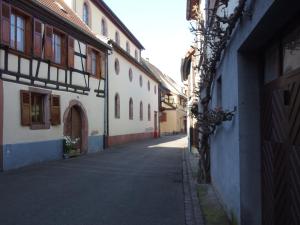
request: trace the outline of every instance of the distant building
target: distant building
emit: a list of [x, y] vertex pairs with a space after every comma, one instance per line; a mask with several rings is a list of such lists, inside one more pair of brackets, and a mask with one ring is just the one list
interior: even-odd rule
[[164, 74], [156, 67], [147, 60], [143, 60], [143, 64], [153, 73], [160, 82], [160, 87], [159, 85], [160, 93], [160, 135], [166, 135], [182, 133], [186, 133], [187, 131], [186, 105], [187, 99], [183, 92], [182, 92], [181, 88], [173, 79], [168, 76]]
[[63, 137], [79, 138], [77, 146], [82, 154], [99, 151], [103, 148], [105, 102], [104, 97], [105, 90], [104, 81], [107, 76], [107, 55], [111, 48], [105, 41], [96, 37], [89, 27], [62, 1], [39, 0], [35, 1], [21, 0], [17, 1], [0, 1], [1, 11], [0, 82], [0, 170], [7, 170], [43, 161], [61, 159], [63, 152]]
[[137, 38], [128, 29], [117, 16], [103, 1], [97, 0], [65, 0], [82, 19], [90, 28], [96, 36], [106, 39], [112, 44], [113, 48], [108, 57], [107, 72], [107, 103], [105, 132], [106, 140], [106, 145], [109, 146], [146, 138], [151, 138], [157, 136], [158, 130], [158, 114], [159, 110], [158, 99], [158, 91], [159, 81], [147, 70], [143, 66], [141, 62], [141, 52], [144, 48]]

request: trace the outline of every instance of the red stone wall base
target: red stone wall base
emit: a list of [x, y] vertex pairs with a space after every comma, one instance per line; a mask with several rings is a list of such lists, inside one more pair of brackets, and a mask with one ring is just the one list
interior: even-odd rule
[[154, 133], [152, 132], [146, 132], [148, 133], [143, 133], [129, 134], [123, 135], [109, 136], [108, 139], [108, 146], [110, 146], [122, 144], [131, 142], [140, 140], [152, 138], [154, 137]]

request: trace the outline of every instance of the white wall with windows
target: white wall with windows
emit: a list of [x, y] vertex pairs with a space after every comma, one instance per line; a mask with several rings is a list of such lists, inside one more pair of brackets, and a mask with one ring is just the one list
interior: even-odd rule
[[[158, 112], [158, 96], [157, 89], [158, 83], [148, 76], [142, 71], [119, 54], [115, 52], [108, 58], [109, 66], [109, 84], [108, 88], [109, 92], [109, 127], [111, 136], [128, 134], [145, 133], [154, 131], [154, 111]], [[120, 118], [115, 118], [115, 102], [114, 102], [116, 93], [118, 93], [120, 98]], [[115, 59], [118, 59], [120, 64], [119, 73], [117, 74], [114, 68], [115, 64]], [[133, 119], [130, 119], [130, 98], [132, 99], [133, 105]], [[143, 102], [143, 120], [140, 120], [140, 102]], [[150, 116], [150, 122], [148, 119], [148, 104], [150, 104], [151, 115]], [[130, 78], [130, 71], [132, 71], [132, 81]], [[141, 76], [142, 85], [140, 85], [140, 78]], [[148, 81], [149, 83], [150, 89], [148, 89]]]
[[[80, 17], [80, 18], [84, 19], [84, 13], [83, 15], [84, 10], [84, 6], [85, 4], [89, 6], [89, 25], [92, 30], [97, 34], [101, 34], [101, 35], [105, 36], [114, 41], [116, 41], [116, 32], [118, 32], [120, 41], [120, 45], [126, 52], [126, 46], [128, 42], [130, 49], [130, 55], [140, 60], [141, 51], [140, 50], [115, 24], [111, 21], [107, 17], [92, 1], [88, 0], [76, 0], [76, 4], [70, 0], [64, 0]], [[103, 27], [103, 20], [107, 28], [103, 29]], [[103, 30], [105, 30], [105, 35], [103, 35]]]

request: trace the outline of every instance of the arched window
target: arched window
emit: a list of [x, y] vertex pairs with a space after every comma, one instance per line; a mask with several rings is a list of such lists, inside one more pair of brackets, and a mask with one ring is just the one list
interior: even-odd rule
[[131, 67], [129, 70], [129, 79], [131, 83], [133, 78], [133, 73]]
[[120, 45], [120, 36], [118, 31], [116, 31], [115, 34], [115, 41], [117, 45]]
[[129, 119], [132, 120], [133, 120], [133, 102], [132, 98], [130, 98], [129, 103]]
[[116, 74], [118, 75], [120, 70], [120, 66], [119, 61], [116, 57], [114, 65]]
[[149, 80], [147, 84], [148, 88], [148, 91], [150, 91], [150, 84]]
[[83, 19], [84, 23], [88, 25], [88, 26], [90, 25], [89, 22], [90, 15], [89, 14], [89, 7], [87, 2], [85, 2], [83, 6]]
[[152, 120], [151, 119], [151, 107], [149, 103], [148, 105], [148, 121]]
[[142, 75], [140, 75], [139, 79], [139, 83], [142, 88], [143, 82]]
[[130, 45], [128, 41], [126, 43], [126, 49], [127, 53], [131, 54], [130, 53]]
[[120, 118], [120, 100], [119, 95], [120, 94], [116, 93], [115, 98], [115, 118]]
[[103, 36], [107, 36], [107, 24], [105, 19], [103, 18], [102, 17], [101, 24], [101, 33]]
[[140, 119], [142, 122], [143, 118], [143, 104], [141, 100], [140, 105]]

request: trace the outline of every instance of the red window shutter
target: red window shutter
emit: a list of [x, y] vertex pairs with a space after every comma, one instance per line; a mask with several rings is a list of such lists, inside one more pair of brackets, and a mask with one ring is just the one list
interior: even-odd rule
[[65, 66], [67, 63], [67, 36], [65, 35], [61, 35], [61, 64]]
[[60, 107], [60, 96], [56, 95], [51, 95], [51, 124], [53, 125], [57, 125], [61, 124]]
[[99, 80], [101, 77], [101, 56], [100, 52], [97, 52], [96, 57], [97, 57], [97, 61], [96, 64], [97, 62], [96, 69], [96, 76]]
[[10, 20], [11, 10], [10, 5], [4, 2], [2, 2], [1, 9], [1, 44], [9, 46], [10, 44]]
[[20, 91], [21, 107], [21, 125], [23, 126], [27, 126], [31, 125], [31, 96], [29, 91], [22, 90]]
[[53, 60], [53, 55], [52, 44], [53, 32], [53, 28], [51, 26], [47, 25], [45, 25], [45, 41], [44, 46], [45, 44], [44, 58], [48, 60]]
[[32, 36], [32, 21], [33, 21], [31, 17], [25, 17], [25, 53], [29, 55], [33, 54], [32, 53], [32, 44], [33, 43]]
[[34, 51], [34, 56], [39, 57], [41, 57], [42, 53], [42, 25], [41, 21], [35, 19], [34, 22], [34, 49], [33, 53]]
[[68, 66], [70, 67], [74, 67], [74, 51], [75, 53], [74, 46], [74, 38], [73, 38], [69, 36], [68, 41]]
[[106, 73], [105, 75], [106, 71], [105, 72], [106, 64], [106, 58], [105, 53], [101, 52], [100, 55], [100, 70], [101, 78], [104, 79], [106, 78]]
[[93, 72], [92, 71], [92, 48], [88, 46], [87, 47], [86, 53], [87, 51], [86, 58], [86, 71], [89, 73]]

